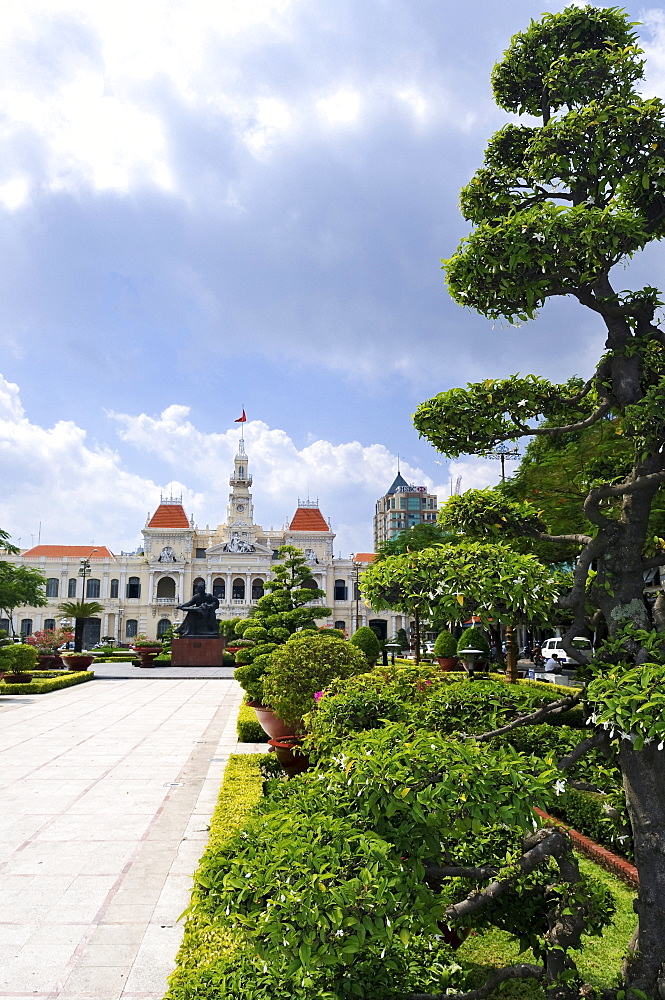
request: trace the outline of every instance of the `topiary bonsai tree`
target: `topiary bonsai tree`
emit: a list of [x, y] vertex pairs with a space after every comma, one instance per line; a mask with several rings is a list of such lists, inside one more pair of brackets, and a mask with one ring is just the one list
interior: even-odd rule
[[433, 651], [435, 657], [446, 659], [455, 658], [457, 653], [457, 642], [452, 634], [449, 630], [442, 630], [438, 635], [435, 641]]
[[311, 604], [325, 596], [325, 592], [311, 585], [311, 569], [301, 550], [293, 546], [280, 546], [278, 553], [282, 562], [273, 569], [275, 579], [266, 583], [265, 588], [269, 592], [258, 600], [256, 607], [247, 619], [237, 619], [233, 621], [234, 633], [250, 644], [236, 654], [237, 667], [234, 676], [245, 690], [250, 700], [264, 705], [262, 678], [270, 660], [270, 654], [299, 630], [310, 629], [316, 633], [316, 619], [333, 614], [331, 609]]
[[367, 626], [362, 626], [354, 632], [349, 641], [353, 645], [361, 650], [364, 654], [369, 665], [373, 667], [376, 663], [381, 652], [382, 645], [373, 629]]
[[489, 655], [490, 648], [487, 640], [483, 634], [478, 628], [470, 627], [462, 633], [456, 645], [456, 652], [466, 649], [474, 649], [481, 650], [485, 657]]
[[36, 668], [38, 657], [37, 649], [33, 646], [26, 644], [20, 644], [12, 643], [11, 645], [5, 646], [0, 649], [0, 670], [15, 674], [29, 673]]
[[294, 635], [290, 640], [272, 653], [263, 680], [263, 697], [283, 722], [299, 731], [303, 732], [303, 717], [315, 707], [314, 695], [323, 689], [336, 678], [344, 678], [367, 671], [368, 665], [366, 657], [359, 648], [347, 641], [314, 634]]

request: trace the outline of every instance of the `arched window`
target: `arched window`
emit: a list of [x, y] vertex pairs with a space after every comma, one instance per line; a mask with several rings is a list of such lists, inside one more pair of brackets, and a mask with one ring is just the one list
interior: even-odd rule
[[131, 638], [135, 637], [138, 633], [138, 620], [128, 619], [125, 625], [125, 633], [127, 638]]
[[76, 598], [77, 584], [77, 578], [70, 578], [68, 581], [68, 591], [67, 595], [69, 599]]
[[48, 578], [46, 582], [45, 595], [48, 598], [53, 598], [58, 597], [59, 587], [59, 582], [57, 578]]
[[245, 600], [245, 581], [241, 578], [237, 578], [233, 581], [232, 590], [232, 596], [234, 600]]
[[56, 627], [56, 623], [55, 619], [49, 619], [45, 619], [44, 624], [44, 630], [54, 630]]
[[197, 588], [203, 586], [205, 589], [205, 581], [203, 578], [199, 577], [193, 580], [193, 592], [195, 592]]
[[119, 594], [119, 579], [111, 579], [110, 584], [110, 598], [118, 598]]
[[213, 582], [213, 586], [212, 590], [213, 596], [219, 599], [225, 599], [225, 581], [221, 578], [216, 578]]
[[140, 578], [133, 576], [128, 578], [126, 589], [126, 598], [140, 598], [141, 591]]
[[346, 601], [348, 598], [348, 592], [346, 584], [343, 579], [336, 579], [334, 583], [334, 601]]
[[302, 587], [314, 590], [314, 589], [318, 589], [317, 583], [312, 577], [302, 582]]
[[20, 634], [24, 637], [28, 636], [32, 634], [32, 625], [33, 627], [32, 619], [22, 619], [20, 625]]
[[100, 597], [100, 579], [90, 578], [86, 581], [86, 599], [95, 599]]
[[167, 618], [163, 618], [159, 620], [157, 627], [157, 637], [160, 639], [171, 626], [171, 621]]
[[0, 629], [8, 633], [8, 635], [11, 630], [11, 624], [9, 619], [5, 618], [0, 618]]
[[257, 579], [252, 582], [252, 600], [258, 600], [263, 596], [264, 592], [264, 581], [261, 579]]
[[156, 594], [157, 598], [168, 599], [175, 599], [175, 580], [170, 577], [164, 577], [158, 581]]

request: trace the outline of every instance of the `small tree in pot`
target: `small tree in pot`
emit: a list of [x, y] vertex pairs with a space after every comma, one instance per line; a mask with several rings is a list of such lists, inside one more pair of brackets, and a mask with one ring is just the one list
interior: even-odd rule
[[439, 634], [435, 642], [433, 651], [438, 660], [440, 666], [447, 671], [453, 670], [456, 666], [458, 661], [457, 654], [457, 642], [450, 631], [444, 629]]

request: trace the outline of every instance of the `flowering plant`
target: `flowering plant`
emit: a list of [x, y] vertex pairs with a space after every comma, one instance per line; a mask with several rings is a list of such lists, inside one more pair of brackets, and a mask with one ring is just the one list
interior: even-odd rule
[[36, 648], [39, 654], [47, 655], [58, 651], [59, 647], [68, 642], [73, 641], [74, 637], [74, 633], [65, 627], [59, 627], [55, 629], [38, 630], [31, 635], [26, 637], [26, 643]]
[[149, 639], [146, 635], [140, 634], [133, 639], [131, 644], [133, 648], [140, 647], [161, 647], [162, 643], [160, 639]]

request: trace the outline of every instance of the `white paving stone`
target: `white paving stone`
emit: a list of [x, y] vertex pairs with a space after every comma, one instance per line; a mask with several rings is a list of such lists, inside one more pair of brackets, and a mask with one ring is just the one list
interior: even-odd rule
[[53, 1000], [121, 1000], [139, 996], [144, 1000], [162, 1000], [183, 930], [177, 919], [188, 902], [192, 878], [207, 839], [207, 831], [228, 752], [257, 752], [264, 748], [235, 743], [235, 720], [242, 695], [237, 683], [219, 676], [191, 679], [147, 677], [143, 670], [141, 680], [109, 678], [35, 698], [0, 698], [0, 908], [0, 1000], [38, 996]]

